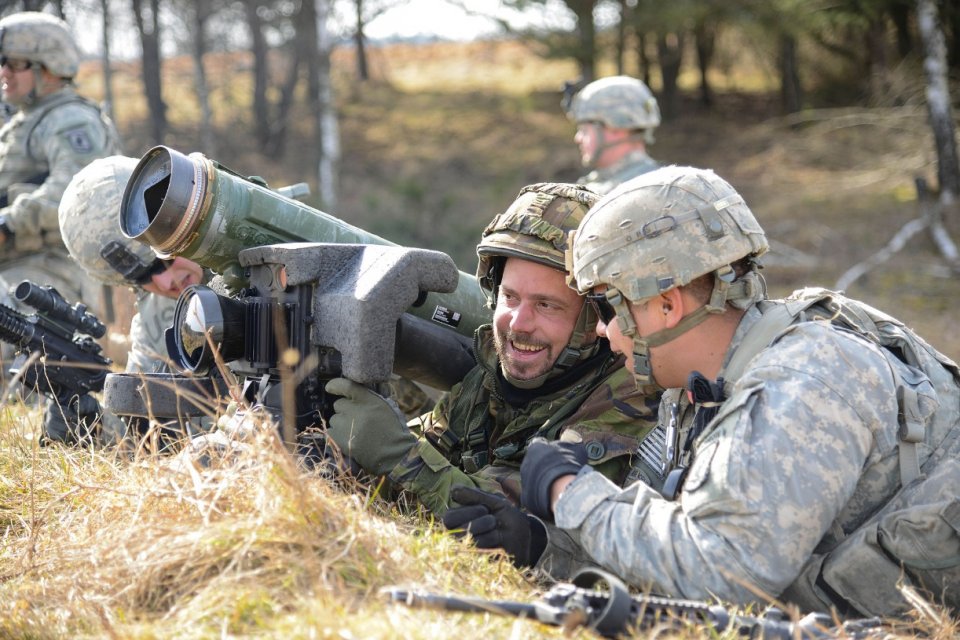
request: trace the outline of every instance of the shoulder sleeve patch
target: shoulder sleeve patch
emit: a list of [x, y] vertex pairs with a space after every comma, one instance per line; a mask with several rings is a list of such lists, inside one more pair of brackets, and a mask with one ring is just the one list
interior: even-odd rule
[[63, 133], [74, 152], [81, 154], [88, 154], [92, 152], [94, 148], [93, 144], [85, 128], [74, 128]]

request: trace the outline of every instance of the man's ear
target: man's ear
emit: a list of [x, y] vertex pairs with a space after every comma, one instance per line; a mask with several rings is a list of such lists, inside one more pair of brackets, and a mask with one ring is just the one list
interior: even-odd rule
[[682, 294], [680, 288], [674, 288], [660, 294], [656, 301], [659, 312], [664, 315], [664, 323], [667, 328], [671, 328], [677, 325], [686, 314], [686, 309], [690, 302]]

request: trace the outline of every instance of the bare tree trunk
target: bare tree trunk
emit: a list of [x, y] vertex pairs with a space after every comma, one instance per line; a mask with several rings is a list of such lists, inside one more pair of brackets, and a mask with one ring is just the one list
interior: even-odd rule
[[634, 25], [634, 32], [637, 43], [636, 44], [637, 60], [639, 69], [638, 74], [645, 84], [649, 87], [651, 81], [650, 60], [647, 54], [647, 36], [640, 25]]
[[659, 101], [661, 112], [666, 120], [677, 116], [679, 111], [679, 92], [677, 83], [680, 71], [685, 38], [682, 32], [661, 34], [658, 38], [658, 55], [662, 81], [662, 95]]
[[618, 0], [619, 10], [619, 21], [617, 26], [616, 39], [616, 62], [618, 75], [624, 75], [626, 72], [626, 63], [625, 59], [626, 53], [626, 43], [628, 31], [627, 27], [630, 22], [630, 9], [627, 0]]
[[[274, 111], [275, 115], [272, 119], [269, 138], [263, 150], [270, 158], [279, 158], [283, 156], [289, 128], [289, 114], [294, 102], [295, 89], [298, 82], [302, 60], [310, 60], [316, 57], [316, 18], [313, 0], [306, 0], [301, 3], [295, 20], [296, 31], [286, 77], [281, 87], [280, 96]], [[316, 95], [317, 91], [313, 77], [314, 71], [308, 63], [308, 101], [313, 109], [315, 104], [310, 97]]]
[[575, 56], [580, 71], [580, 75], [584, 82], [589, 82], [595, 79], [596, 35], [596, 27], [593, 12], [597, 0], [565, 0], [568, 7], [574, 12], [577, 22], [576, 30], [579, 41]]
[[888, 11], [895, 28], [897, 39], [897, 48], [900, 58], [905, 58], [913, 52], [913, 39], [910, 24], [911, 0], [897, 0], [891, 4]]
[[355, 42], [357, 73], [358, 79], [362, 82], [369, 80], [369, 73], [366, 49], [365, 22], [363, 12], [363, 0], [355, 0], [356, 4], [356, 25], [354, 37]]
[[782, 34], [780, 40], [780, 51], [779, 62], [781, 78], [781, 104], [785, 113], [794, 113], [799, 112], [802, 106], [803, 94], [799, 74], [797, 54], [797, 41], [792, 35]]
[[330, 59], [333, 43], [327, 24], [332, 5], [332, 0], [314, 0], [316, 4], [317, 58], [318, 103], [316, 133], [320, 155], [318, 159], [318, 182], [322, 206], [329, 211], [337, 211], [337, 185], [340, 154], [340, 145], [333, 90], [330, 73], [331, 69]]
[[886, 47], [886, 21], [881, 17], [870, 20], [866, 35], [866, 41], [868, 56], [869, 90], [874, 103], [880, 102], [888, 93], [889, 83], [889, 68]]
[[209, 89], [204, 64], [204, 57], [206, 53], [206, 26], [211, 9], [209, 0], [195, 0], [193, 7], [194, 14], [193, 37], [194, 45], [193, 50], [194, 84], [198, 102], [201, 112], [200, 135], [200, 142], [203, 152], [209, 157], [216, 157], [217, 153], [212, 110], [210, 106]]
[[700, 76], [700, 98], [703, 105], [709, 107], [713, 105], [713, 92], [709, 84], [708, 70], [715, 51], [716, 29], [714, 19], [710, 19], [710, 25], [705, 19], [697, 22], [694, 33], [696, 43], [697, 59]]
[[113, 110], [114, 100], [112, 88], [112, 74], [110, 44], [110, 21], [109, 0], [100, 0], [102, 16], [102, 35], [103, 39], [102, 54], [102, 72], [104, 88], [104, 102], [103, 109], [108, 116], [115, 119]]
[[948, 63], [953, 68], [960, 67], [960, 7], [955, 3], [945, 2], [942, 6], [944, 14], [942, 17], [943, 23], [950, 26], [949, 30], [950, 38], [947, 44], [948, 50]]
[[949, 91], [945, 41], [938, 17], [938, 10], [935, 0], [918, 0], [917, 5], [918, 26], [922, 40], [925, 55], [924, 66], [927, 78], [926, 94], [931, 125], [934, 134], [938, 160], [938, 179], [941, 191], [950, 190], [956, 197], [960, 192], [960, 165], [958, 159], [954, 123]]
[[[140, 38], [142, 51], [142, 72], [144, 89], [150, 115], [152, 136], [153, 140], [156, 144], [162, 144], [167, 130], [166, 107], [162, 96], [159, 13], [160, 9], [159, 0], [149, 0], [149, 7], [144, 6], [143, 0], [132, 0], [132, 7]], [[149, 8], [149, 14], [144, 10]]]
[[267, 45], [263, 30], [262, 20], [258, 14], [259, 0], [245, 0], [244, 5], [251, 38], [251, 51], [253, 58], [253, 73], [254, 77], [253, 102], [254, 127], [259, 148], [262, 150], [266, 148], [269, 141], [271, 129], [267, 94], [269, 78], [269, 66]]
[[960, 269], [957, 248], [949, 237], [942, 223], [944, 210], [953, 208], [960, 193], [960, 165], [958, 161], [955, 131], [950, 98], [947, 69], [947, 55], [943, 32], [939, 21], [937, 5], [934, 0], [917, 0], [917, 20], [925, 55], [924, 66], [927, 77], [926, 93], [929, 115], [938, 156], [938, 179], [940, 187], [940, 205], [937, 209], [936, 216], [931, 222], [931, 230], [933, 238], [941, 252], [955, 269]]

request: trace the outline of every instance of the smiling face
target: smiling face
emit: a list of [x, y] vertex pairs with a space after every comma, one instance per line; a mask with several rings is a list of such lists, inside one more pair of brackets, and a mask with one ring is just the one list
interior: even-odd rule
[[153, 275], [150, 282], [141, 286], [145, 291], [169, 298], [177, 298], [184, 289], [191, 285], [200, 283], [202, 279], [202, 266], [183, 257], [177, 256], [164, 272]]
[[507, 258], [494, 312], [494, 339], [501, 366], [506, 374], [517, 380], [531, 380], [549, 372], [570, 340], [583, 304], [583, 298], [567, 286], [562, 272], [538, 263], [518, 258]]

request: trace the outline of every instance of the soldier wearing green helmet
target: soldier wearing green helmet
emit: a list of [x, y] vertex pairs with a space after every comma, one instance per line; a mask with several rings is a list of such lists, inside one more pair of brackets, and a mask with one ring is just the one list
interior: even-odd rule
[[580, 149], [582, 164], [590, 171], [577, 180], [602, 196], [621, 183], [658, 167], [658, 163], [648, 155], [647, 146], [654, 141], [653, 132], [660, 124], [661, 118], [657, 101], [648, 87], [640, 80], [627, 76], [613, 76], [599, 79], [584, 86], [565, 106], [568, 118], [577, 125], [575, 141]]
[[764, 232], [745, 202], [730, 184], [709, 170], [669, 166], [628, 181], [593, 206], [570, 241], [571, 281], [598, 312], [597, 332], [626, 357], [627, 367], [638, 384], [665, 387], [656, 433], [664, 434], [663, 461], [666, 480], [660, 490], [641, 482], [623, 488], [584, 465], [575, 448], [541, 440], [530, 444], [521, 467], [522, 507], [557, 528], [551, 528], [583, 561], [603, 567], [638, 587], [669, 596], [692, 599], [714, 598], [740, 604], [794, 603], [805, 610], [834, 610], [843, 616], [894, 615], [910, 607], [897, 586], [901, 581], [957, 607], [957, 484], [960, 480], [960, 368], [895, 319], [865, 304], [824, 289], [803, 289], [782, 300], [768, 300], [757, 260], [769, 246]]
[[38, 12], [21, 12], [0, 19], [0, 79], [4, 101], [19, 110], [0, 130], [0, 273], [11, 286], [27, 278], [41, 285], [53, 285], [68, 301], [82, 300], [94, 313], [101, 313], [101, 290], [77, 276], [60, 235], [56, 209], [64, 190], [74, 174], [91, 161], [119, 151], [119, 138], [112, 123], [97, 105], [79, 96], [71, 84], [80, 62], [79, 50], [65, 22], [51, 15]]
[[[344, 397], [336, 401], [327, 436], [368, 472], [385, 476], [415, 495], [424, 506], [443, 516], [448, 527], [469, 530], [480, 547], [504, 547], [518, 564], [532, 565], [540, 558], [545, 538], [542, 526], [515, 508], [520, 495], [519, 466], [530, 438], [538, 437], [582, 442], [588, 463], [618, 483], [626, 480], [639, 441], [652, 427], [658, 399], [636, 389], [621, 360], [593, 330], [596, 320], [585, 301], [565, 284], [564, 254], [568, 232], [574, 230], [598, 196], [577, 185], [542, 183], [525, 187], [510, 207], [487, 226], [478, 247], [478, 279], [494, 310], [494, 323], [479, 328], [475, 337], [476, 367], [437, 404], [433, 411], [407, 423], [381, 398], [368, 389], [341, 378], [328, 382], [327, 391]], [[492, 531], [488, 524], [504, 518]]]

